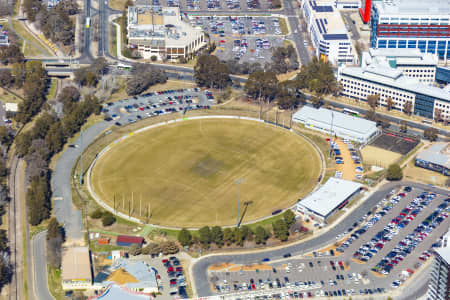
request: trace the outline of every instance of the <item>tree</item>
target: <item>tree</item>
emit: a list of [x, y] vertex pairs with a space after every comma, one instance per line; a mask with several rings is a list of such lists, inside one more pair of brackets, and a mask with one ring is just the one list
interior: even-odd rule
[[142, 253], [142, 249], [141, 245], [135, 244], [133, 244], [129, 249], [128, 251], [130, 255], [135, 256], [140, 255]]
[[90, 217], [94, 219], [98, 219], [102, 218], [103, 214], [103, 210], [101, 208], [97, 208], [97, 209], [93, 211], [90, 215]]
[[311, 97], [311, 101], [313, 105], [315, 108], [319, 108], [321, 106], [322, 100], [320, 96], [321, 95], [312, 95]]
[[283, 214], [283, 218], [285, 223], [286, 223], [287, 227], [289, 228], [296, 222], [295, 215], [292, 211], [291, 209], [287, 209]]
[[141, 93], [148, 89], [152, 85], [160, 83], [166, 83], [167, 79], [166, 73], [162, 70], [151, 65], [145, 64], [134, 64], [131, 73], [132, 75], [127, 81], [126, 91], [128, 95], [136, 95]]
[[255, 240], [256, 244], [265, 244], [267, 239], [269, 238], [269, 233], [261, 226], [257, 226], [255, 230]]
[[175, 242], [171, 241], [165, 241], [160, 244], [161, 252], [165, 255], [178, 253], [179, 249]]
[[34, 226], [39, 225], [42, 221], [50, 216], [51, 204], [50, 198], [51, 194], [49, 186], [47, 174], [42, 174], [42, 176], [36, 176], [32, 177], [30, 186], [28, 188], [26, 196], [27, 203], [29, 210], [28, 215], [29, 219], [29, 223]]
[[401, 180], [403, 177], [403, 173], [401, 167], [397, 164], [392, 164], [390, 165], [389, 166], [386, 174], [386, 178], [389, 180], [394, 181]]
[[155, 243], [149, 243], [147, 246], [142, 249], [142, 254], [150, 255], [155, 256], [159, 255], [161, 252], [161, 248], [159, 244]]
[[437, 122], [439, 122], [443, 120], [442, 115], [442, 110], [438, 108], [436, 108], [434, 112], [434, 120]]
[[178, 234], [178, 240], [182, 246], [190, 246], [192, 243], [192, 236], [189, 230], [188, 230], [184, 228], [183, 229], [182, 228]]
[[438, 131], [437, 129], [433, 127], [430, 127], [424, 130], [424, 137], [429, 140], [431, 141], [435, 141], [437, 139], [438, 135]]
[[113, 214], [109, 212], [105, 212], [102, 216], [102, 225], [105, 226], [109, 226], [115, 223], [116, 219]]
[[282, 219], [278, 219], [278, 220], [272, 223], [274, 235], [276, 237], [281, 241], [285, 241], [287, 240], [289, 235], [289, 231], [286, 223]]
[[211, 239], [219, 248], [223, 246], [224, 242], [224, 238], [222, 228], [219, 226], [215, 226], [211, 228]]
[[157, 56], [156, 55], [152, 55], [151, 57], [151, 61], [154, 62], [157, 60]]
[[0, 157], [0, 177], [6, 177], [7, 173], [8, 175], [8, 170], [6, 166], [5, 160], [4, 159]]
[[393, 99], [390, 97], [389, 96], [386, 100], [386, 107], [389, 112], [392, 108], [394, 104]]
[[0, 70], [0, 86], [4, 87], [5, 88], [9, 88], [14, 83], [14, 79], [13, 78], [10, 70], [6, 69], [2, 70]]
[[233, 235], [234, 233], [234, 241], [236, 244], [237, 245], [242, 247], [244, 243], [244, 232], [239, 228], [234, 228]]
[[413, 106], [411, 102], [412, 101], [408, 101], [404, 104], [403, 111], [404, 113], [408, 115], [410, 115], [412, 112]]
[[234, 243], [235, 239], [234, 238], [234, 234], [232, 229], [230, 228], [225, 228], [223, 232], [224, 236], [224, 238], [223, 238], [226, 245], [228, 245], [228, 246]]
[[404, 120], [403, 119], [400, 123], [400, 132], [406, 133], [407, 131], [407, 122]]
[[297, 80], [300, 88], [307, 88], [311, 91], [320, 94], [335, 94], [338, 90], [338, 84], [335, 78], [332, 66], [329, 62], [325, 62], [314, 57], [313, 57], [312, 61], [306, 66], [302, 66], [297, 76]]
[[198, 232], [199, 234], [199, 239], [200, 243], [204, 246], [208, 246], [211, 242], [212, 240], [211, 231], [209, 226], [205, 226], [201, 228], [200, 228]]
[[226, 64], [220, 62], [220, 61], [216, 56], [208, 54], [204, 54], [199, 57], [194, 68], [194, 75], [196, 83], [200, 86], [208, 87], [208, 88], [212, 87], [223, 88], [230, 82], [230, 72]]
[[266, 101], [270, 101], [275, 98], [277, 92], [278, 80], [275, 73], [270, 71], [265, 72], [263, 71], [258, 71], [251, 74], [245, 84], [244, 89], [248, 96], [252, 97], [254, 99], [262, 98], [262, 100]]
[[49, 222], [49, 223], [47, 227], [47, 237], [46, 235], [47, 240], [60, 237], [62, 240], [62, 229], [55, 217], [52, 217]]
[[367, 98], [367, 102], [371, 109], [374, 110], [375, 110], [378, 105], [378, 103], [380, 99], [380, 95], [379, 94], [376, 94], [372, 95], [368, 95]]

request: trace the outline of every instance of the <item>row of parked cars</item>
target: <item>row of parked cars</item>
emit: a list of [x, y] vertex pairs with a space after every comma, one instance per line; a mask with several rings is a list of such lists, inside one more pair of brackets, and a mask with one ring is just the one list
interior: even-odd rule
[[[362, 261], [366, 262], [368, 261], [383, 248], [386, 243], [392, 240], [392, 238], [396, 235], [416, 216], [419, 211], [415, 206], [413, 201], [400, 212], [398, 216], [393, 219], [389, 224], [384, 227], [384, 229], [376, 233], [370, 242], [362, 245], [353, 255], [356, 258]], [[393, 205], [397, 203], [401, 198], [405, 197], [406, 193], [400, 193], [392, 198], [389, 203], [382, 208], [374, 217], [374, 222], [369, 221], [367, 225], [372, 226], [382, 217], [387, 214], [388, 211], [392, 209]]]
[[183, 272], [183, 269], [178, 258], [173, 256], [168, 259], [163, 259], [162, 262], [166, 268], [169, 279], [170, 288], [169, 292], [171, 296], [184, 298], [188, 298], [186, 291], [186, 279]]
[[[373, 215], [369, 212], [358, 221], [361, 223], [365, 220], [367, 220], [360, 228], [354, 231], [340, 246], [336, 248], [336, 251], [343, 253], [350, 245], [362, 235], [370, 228], [377, 223], [380, 219], [382, 217], [398, 203], [402, 197], [406, 195], [405, 193], [409, 192], [413, 189], [410, 187], [405, 187], [403, 192], [395, 196], [392, 196], [396, 193], [395, 189], [390, 192], [377, 206], [377, 208], [381, 208], [378, 212]], [[357, 251], [354, 257], [361, 260], [364, 255], [368, 251]], [[352, 227], [356, 227], [359, 223], [355, 222]], [[351, 232], [351, 228], [349, 228], [348, 232]]]
[[[431, 234], [433, 230], [441, 224], [445, 219], [449, 217], [449, 213], [450, 197], [442, 203], [419, 225], [414, 229], [413, 233], [408, 234], [404, 239], [397, 244], [395, 248], [384, 257], [372, 270], [386, 275], [390, 273], [394, 267], [416, 248], [427, 236]], [[421, 210], [429, 204], [436, 196], [436, 194], [424, 192], [412, 202]], [[431, 254], [426, 251], [420, 257], [426, 256], [428, 258]]]

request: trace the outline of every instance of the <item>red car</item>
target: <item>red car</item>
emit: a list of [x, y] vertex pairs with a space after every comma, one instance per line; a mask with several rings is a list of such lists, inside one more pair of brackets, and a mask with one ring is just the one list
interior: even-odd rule
[[338, 262], [339, 266], [343, 266], [343, 262], [341, 261]]
[[144, 111], [144, 108], [142, 107], [140, 107], [139, 110]]
[[167, 273], [169, 273], [174, 272], [174, 268], [172, 267], [170, 267], [167, 269]]
[[183, 268], [181, 267], [177, 267], [176, 270], [176, 272], [182, 272], [183, 270]]
[[330, 261], [331, 266], [334, 266], [334, 262], [332, 261]]
[[252, 284], [251, 286], [252, 290], [255, 290], [256, 288], [255, 284]]
[[168, 262], [168, 259], [163, 259], [162, 262], [163, 264]]

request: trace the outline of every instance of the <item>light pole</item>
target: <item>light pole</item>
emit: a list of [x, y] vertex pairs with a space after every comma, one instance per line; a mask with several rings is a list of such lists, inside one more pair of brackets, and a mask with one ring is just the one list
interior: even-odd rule
[[331, 120], [330, 135], [330, 147], [329, 158], [331, 158], [332, 146], [332, 139], [333, 129], [334, 113], [335, 112], [331, 111]]
[[236, 184], [238, 184], [238, 194], [237, 211], [237, 220], [236, 227], [239, 228], [239, 214], [240, 198], [240, 188], [241, 184], [243, 181], [243, 179], [241, 178], [237, 180], [236, 179]]

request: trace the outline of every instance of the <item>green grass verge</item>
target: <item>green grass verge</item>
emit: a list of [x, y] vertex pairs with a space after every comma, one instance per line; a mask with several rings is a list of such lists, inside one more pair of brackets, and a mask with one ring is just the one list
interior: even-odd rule
[[55, 79], [51, 79], [50, 87], [49, 87], [47, 95], [47, 100], [54, 100], [55, 96], [56, 96], [57, 84], [57, 80]]
[[110, 27], [110, 44], [109, 46], [110, 52], [113, 57], [117, 57], [117, 27], [113, 24], [111, 22]]
[[25, 49], [24, 54], [26, 57], [29, 56], [45, 55], [49, 56], [53, 55], [51, 53], [47, 51], [47, 50], [41, 41], [37, 39], [30, 33], [26, 30], [22, 22], [17, 20], [12, 20], [12, 24], [14, 28], [14, 30], [27, 40], [34, 43], [38, 45], [43, 49], [41, 50], [39, 49], [27, 42], [25, 45]]
[[64, 298], [64, 292], [62, 288], [61, 273], [61, 269], [55, 268], [49, 265], [47, 265], [48, 286], [50, 292], [56, 300], [59, 300]]
[[280, 26], [282, 36], [283, 35], [288, 35], [289, 33], [289, 32], [286, 20], [284, 17], [279, 17], [278, 19]]

